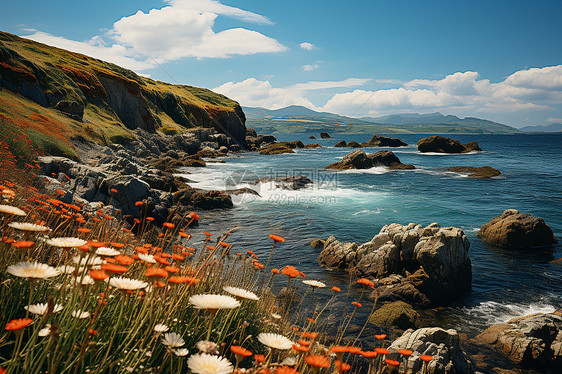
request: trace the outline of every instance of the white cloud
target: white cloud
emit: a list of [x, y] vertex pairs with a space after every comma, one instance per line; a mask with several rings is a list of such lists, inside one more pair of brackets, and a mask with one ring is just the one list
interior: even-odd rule
[[551, 106], [562, 104], [562, 65], [549, 67], [528, 69], [515, 72], [499, 83], [492, 83], [487, 79], [479, 79], [479, 73], [471, 71], [454, 73], [438, 80], [416, 79], [402, 84], [400, 88], [372, 91], [358, 90], [336, 94], [324, 105], [323, 110], [349, 115], [360, 116], [375, 116], [398, 112], [415, 111], [433, 111], [438, 110], [463, 112], [468, 113], [505, 113], [534, 110], [556, 110]]
[[313, 105], [310, 100], [305, 97], [306, 92], [338, 88], [343, 88], [361, 85], [366, 83], [369, 79], [350, 78], [340, 81], [313, 81], [302, 83], [280, 88], [274, 88], [268, 80], [262, 81], [253, 78], [249, 78], [241, 82], [227, 82], [220, 86], [213, 89], [213, 91], [223, 94], [237, 101], [244, 106], [256, 106], [271, 109], [276, 109], [285, 107], [291, 105], [301, 105], [316, 110], [321, 109]]
[[305, 71], [311, 71], [316, 69], [320, 67], [319, 66], [318, 64], [312, 64], [314, 65], [308, 64], [304, 65], [303, 64], [302, 69]]
[[318, 48], [314, 45], [308, 42], [304, 42], [299, 44], [300, 48], [306, 50], [314, 50]]
[[267, 17], [248, 11], [225, 5], [213, 0], [167, 0], [168, 6], [158, 9], [151, 9], [147, 14], [140, 10], [133, 15], [124, 17], [115, 22], [112, 29], [105, 35], [97, 35], [86, 41], [76, 41], [38, 31], [26, 36], [31, 39], [112, 62], [134, 70], [141, 70], [153, 67], [158, 63], [192, 57], [199, 58], [225, 58], [234, 56], [285, 51], [287, 48], [276, 40], [256, 31], [243, 28], [232, 28], [217, 32], [213, 30], [217, 17], [224, 16], [238, 19], [247, 22], [261, 24], [273, 24]]

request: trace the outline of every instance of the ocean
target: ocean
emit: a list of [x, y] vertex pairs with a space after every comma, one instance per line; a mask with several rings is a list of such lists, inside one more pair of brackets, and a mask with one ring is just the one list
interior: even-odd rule
[[[362, 296], [358, 287], [347, 287], [349, 279], [345, 273], [321, 268], [316, 261], [321, 249], [312, 249], [309, 244], [313, 238], [327, 239], [331, 234], [341, 241], [367, 242], [385, 225], [392, 223], [406, 224], [413, 222], [426, 225], [437, 221], [442, 227], [455, 226], [463, 229], [471, 244], [469, 253], [473, 269], [472, 290], [451, 305], [434, 311], [440, 326], [457, 329], [472, 336], [494, 323], [504, 322], [514, 317], [537, 312], [551, 312], [562, 307], [562, 266], [547, 263], [553, 258], [562, 258], [561, 244], [554, 247], [554, 256], [523, 252], [508, 252], [486, 245], [476, 235], [481, 226], [510, 207], [543, 218], [558, 238], [562, 240], [562, 134], [472, 135], [450, 135], [464, 143], [475, 140], [483, 151], [456, 155], [420, 154], [415, 143], [425, 135], [389, 135], [401, 138], [409, 146], [397, 148], [362, 148], [368, 153], [391, 149], [403, 163], [415, 165], [416, 170], [394, 171], [379, 167], [366, 170], [336, 171], [323, 170], [326, 165], [340, 160], [353, 149], [333, 147], [340, 140], [363, 142], [371, 137], [365, 134], [347, 135], [332, 134], [334, 139], [308, 140], [309, 134], [276, 134], [279, 141], [301, 140], [305, 143], [320, 143], [324, 148], [312, 149], [297, 149], [295, 154], [263, 155], [256, 153], [240, 153], [208, 164], [207, 168], [186, 168], [183, 175], [193, 187], [219, 190], [248, 187], [257, 191], [261, 196], [245, 195], [234, 196], [235, 208], [228, 210], [199, 212], [201, 225], [193, 229], [194, 238], [203, 238], [203, 230], [221, 234], [234, 227], [240, 227], [227, 241], [234, 243], [234, 252], [254, 251], [264, 263], [272, 246], [268, 235], [274, 233], [287, 239], [276, 247], [272, 261], [274, 267], [293, 265], [312, 279], [342, 288], [342, 301], [333, 305], [332, 313]], [[282, 190], [270, 182], [253, 185], [255, 179], [301, 175], [311, 178], [313, 185], [298, 191]], [[444, 170], [453, 166], [490, 166], [501, 171], [501, 176], [488, 180], [478, 180]], [[278, 290], [287, 282], [280, 277], [272, 289]], [[360, 325], [366, 317], [366, 310], [355, 322]], [[329, 291], [317, 293], [320, 298], [328, 298]], [[369, 303], [363, 294], [362, 302]]]

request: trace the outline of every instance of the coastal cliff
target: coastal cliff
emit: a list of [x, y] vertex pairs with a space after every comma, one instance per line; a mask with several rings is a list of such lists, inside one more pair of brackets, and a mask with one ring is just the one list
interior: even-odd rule
[[[135, 139], [135, 134], [132, 130], [140, 129], [150, 133], [180, 134], [191, 128], [198, 127], [212, 128], [219, 133], [224, 134], [240, 147], [245, 149], [245, 115], [238, 103], [210, 90], [184, 85], [174, 85], [143, 77], [131, 71], [97, 59], [28, 40], [8, 33], [0, 32], [0, 105], [2, 109], [0, 116], [3, 123], [23, 124], [34, 134], [29, 134], [39, 152], [76, 156], [72, 141], [77, 140], [93, 141], [99, 144], [126, 143]], [[51, 153], [44, 143], [49, 140], [58, 147]]]

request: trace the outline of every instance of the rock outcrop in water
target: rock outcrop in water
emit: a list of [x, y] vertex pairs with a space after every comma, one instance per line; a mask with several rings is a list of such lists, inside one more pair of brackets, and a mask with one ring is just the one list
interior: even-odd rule
[[363, 147], [398, 147], [407, 146], [407, 144], [397, 138], [393, 138], [376, 135], [375, 135], [367, 142], [362, 144]]
[[330, 139], [333, 137], [331, 136], [326, 132], [321, 132], [320, 135], [322, 139]]
[[522, 317], [515, 318], [505, 323], [497, 324], [490, 327], [474, 339], [477, 343], [491, 345], [507, 356], [514, 362], [523, 366], [546, 370], [553, 370], [562, 368], [562, 310], [552, 313], [537, 313]]
[[489, 179], [500, 175], [501, 173], [500, 171], [489, 166], [477, 167], [461, 166], [456, 167], [450, 167], [446, 169], [453, 172], [467, 174], [468, 178], [483, 179]]
[[398, 157], [391, 151], [381, 151], [371, 154], [367, 154], [362, 150], [355, 150], [347, 155], [339, 162], [333, 163], [327, 166], [326, 169], [346, 170], [349, 169], [366, 169], [378, 166], [384, 166], [393, 169], [399, 169], [403, 170], [410, 169], [415, 169], [414, 165], [402, 164]]
[[463, 145], [457, 140], [440, 136], [430, 136], [422, 139], [418, 141], [418, 150], [423, 153], [427, 152], [446, 153], [465, 153], [473, 151], [482, 151], [479, 147], [477, 142], [473, 141]]
[[457, 298], [470, 289], [472, 276], [471, 263], [468, 254], [470, 243], [461, 229], [453, 227], [441, 228], [436, 222], [426, 227], [412, 223], [406, 226], [394, 223], [383, 227], [371, 241], [360, 245], [356, 243], [342, 243], [332, 236], [327, 239], [318, 258], [320, 265], [329, 268], [347, 270], [359, 276], [366, 276], [376, 278], [373, 297], [379, 297], [383, 301], [403, 300], [409, 303], [426, 305], [431, 301], [437, 303], [447, 302]]
[[542, 218], [535, 217], [526, 213], [521, 213], [514, 209], [507, 209], [501, 216], [493, 218], [491, 221], [483, 225], [479, 231], [477, 236], [491, 245], [505, 249], [512, 250], [528, 249], [549, 246], [558, 242], [552, 231]]
[[[428, 327], [416, 330], [410, 329], [404, 332], [402, 336], [393, 342], [388, 349], [392, 353], [386, 356], [397, 360], [401, 357], [397, 352], [400, 349], [408, 349], [413, 351], [413, 355], [409, 356], [404, 367], [401, 366], [400, 373], [409, 374], [421, 373], [444, 374], [470, 374], [475, 373], [473, 365], [469, 357], [461, 347], [459, 334], [453, 329], [447, 330], [437, 327]], [[434, 358], [427, 363], [427, 368], [421, 358], [422, 355], [429, 355]]]

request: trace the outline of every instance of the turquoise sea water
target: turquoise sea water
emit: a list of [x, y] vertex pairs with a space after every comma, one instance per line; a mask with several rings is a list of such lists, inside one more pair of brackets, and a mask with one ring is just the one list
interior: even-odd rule
[[[551, 258], [543, 255], [505, 252], [489, 246], [476, 237], [477, 229], [509, 207], [541, 217], [562, 240], [562, 134], [534, 135], [465, 135], [454, 136], [462, 142], [477, 140], [483, 152], [458, 155], [420, 154], [415, 145], [422, 135], [399, 136], [410, 146], [391, 149], [403, 163], [414, 164], [417, 170], [405, 171], [390, 171], [384, 168], [339, 172], [322, 170], [324, 166], [339, 160], [352, 149], [332, 147], [339, 140], [368, 141], [369, 135], [338, 135], [328, 140], [310, 140], [304, 134], [281, 134], [277, 140], [302, 140], [306, 143], [319, 143], [326, 148], [297, 150], [295, 154], [263, 156], [256, 153], [244, 153], [223, 159], [225, 163], [209, 163], [207, 168], [185, 170], [192, 186], [209, 189], [229, 189], [247, 186], [258, 191], [261, 196], [242, 195], [235, 198], [235, 209], [223, 211], [201, 212], [201, 227], [195, 229], [195, 234], [205, 231], [222, 232], [234, 227], [241, 227], [228, 241], [235, 243], [234, 252], [253, 250], [264, 263], [271, 245], [268, 235], [274, 232], [287, 240], [276, 249], [272, 262], [274, 266], [294, 265], [311, 279], [317, 279], [346, 289], [346, 274], [319, 268], [316, 259], [320, 251], [308, 245], [313, 238], [326, 238], [332, 234], [341, 241], [368, 242], [385, 224], [414, 222], [426, 225], [436, 221], [442, 226], [455, 226], [463, 228], [471, 244], [470, 253], [473, 269], [472, 291], [461, 298], [445, 311], [448, 320], [443, 320], [444, 325], [475, 333], [491, 324], [505, 321], [515, 316], [562, 308], [562, 266], [547, 264]], [[286, 175], [306, 175], [314, 181], [313, 185], [301, 191], [289, 191], [277, 188], [270, 183], [250, 184], [254, 179]], [[476, 180], [444, 170], [452, 166], [486, 166], [500, 169], [502, 176], [488, 180]], [[342, 305], [360, 297], [357, 287], [353, 287]], [[562, 247], [554, 246], [554, 257], [562, 258]], [[363, 148], [369, 153], [388, 148]]]

